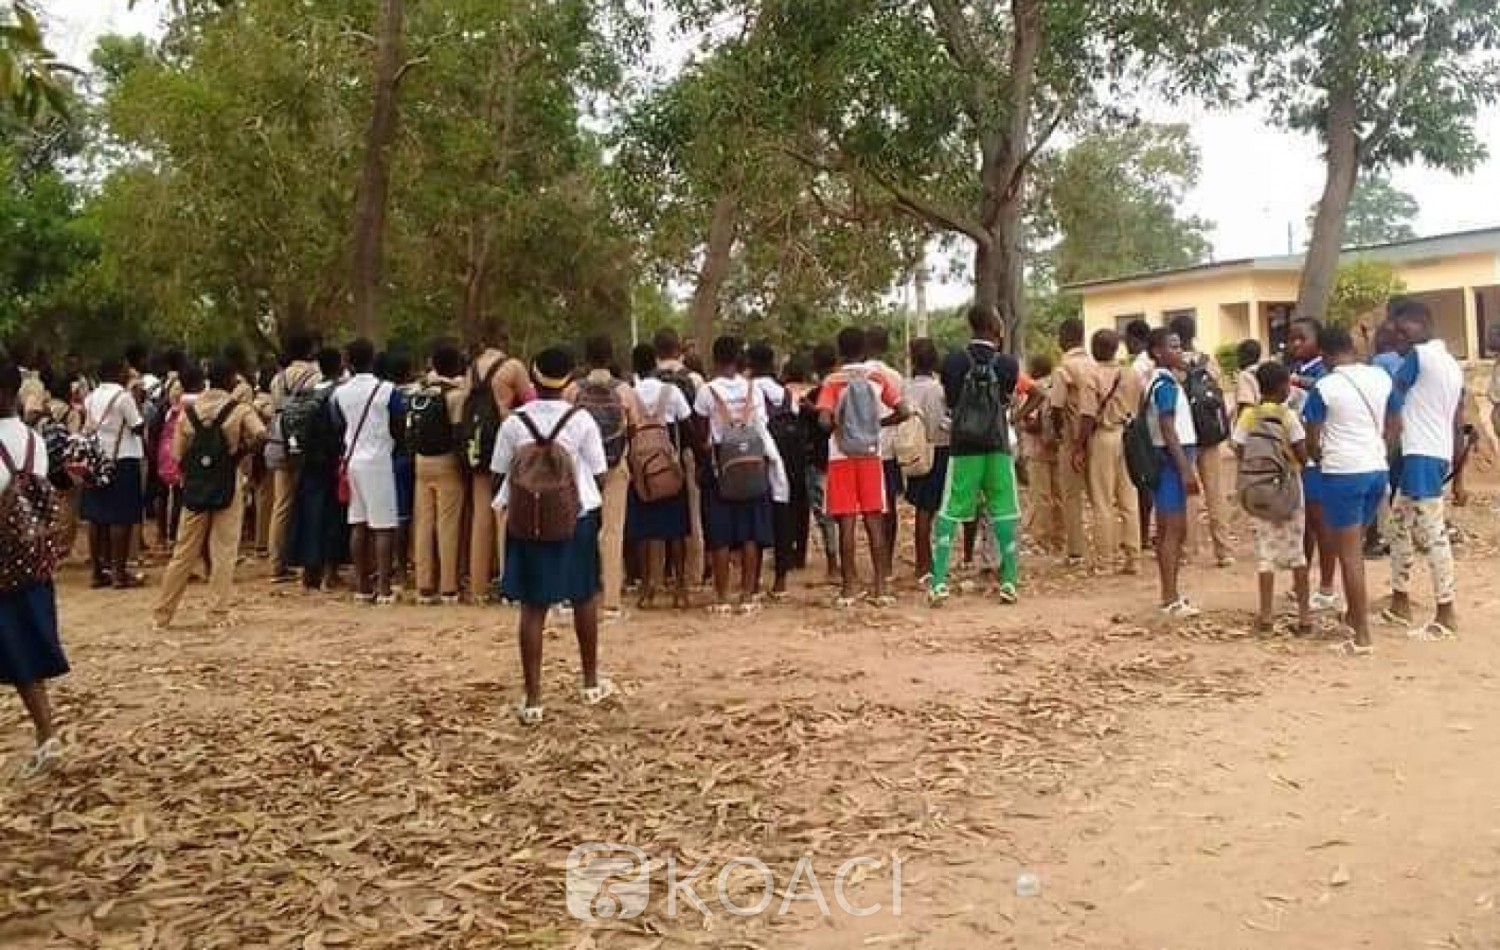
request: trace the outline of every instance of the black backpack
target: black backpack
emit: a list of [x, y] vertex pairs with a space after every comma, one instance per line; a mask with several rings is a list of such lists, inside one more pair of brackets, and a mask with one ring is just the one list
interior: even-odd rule
[[286, 456], [300, 456], [308, 452], [314, 436], [311, 430], [318, 424], [315, 417], [326, 412], [326, 398], [320, 397], [317, 384], [313, 382], [316, 372], [308, 371], [294, 384], [288, 379], [282, 408], [272, 422], [278, 428]]
[[1208, 356], [1200, 356], [1188, 370], [1184, 386], [1197, 437], [1198, 448], [1210, 448], [1223, 444], [1230, 436], [1229, 418], [1223, 390], [1208, 370]]
[[690, 372], [684, 369], [658, 369], [655, 374], [657, 379], [664, 383], [676, 386], [683, 394], [690, 408], [696, 408], [697, 387]]
[[1009, 395], [1003, 392], [996, 366], [998, 355], [985, 359], [978, 359], [969, 352], [970, 367], [961, 388], [959, 398], [951, 413], [951, 444], [956, 448], [975, 449], [987, 452], [1009, 453], [1010, 449], [1008, 410]]
[[782, 403], [778, 406], [763, 396], [768, 414], [767, 428], [781, 456], [785, 470], [790, 478], [798, 478], [808, 465], [809, 451], [807, 433], [800, 416], [795, 411], [794, 397], [790, 389], [786, 389]]
[[501, 355], [480, 379], [476, 367], [471, 370], [472, 384], [464, 410], [464, 443], [469, 468], [480, 471], [488, 470], [501, 422], [500, 408], [494, 397], [493, 382], [508, 357]]
[[1124, 427], [1123, 442], [1124, 455], [1131, 481], [1140, 490], [1153, 492], [1160, 486], [1162, 471], [1162, 462], [1160, 454], [1152, 439], [1149, 421], [1150, 402], [1155, 389], [1161, 380], [1156, 380], [1149, 386], [1136, 414]]
[[407, 443], [417, 456], [438, 457], [450, 455], [457, 450], [459, 442], [457, 431], [451, 420], [448, 407], [448, 394], [456, 387], [445, 381], [420, 388], [411, 399], [407, 425]]
[[239, 404], [230, 399], [211, 422], [203, 423], [192, 405], [185, 409], [184, 417], [194, 430], [182, 461], [182, 494], [184, 507], [191, 512], [213, 512], [227, 509], [233, 503], [237, 489], [238, 471], [237, 459], [230, 449], [224, 426]]

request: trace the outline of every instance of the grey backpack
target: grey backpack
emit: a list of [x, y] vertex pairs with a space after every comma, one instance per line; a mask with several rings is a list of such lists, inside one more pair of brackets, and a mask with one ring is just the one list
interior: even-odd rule
[[743, 412], [738, 416], [733, 414], [717, 390], [710, 386], [710, 393], [721, 416], [722, 428], [719, 442], [714, 448], [717, 483], [720, 498], [730, 502], [757, 501], [767, 497], [770, 490], [766, 442], [755, 419], [753, 386], [748, 392]]
[[1237, 493], [1244, 510], [1254, 518], [1273, 523], [1283, 523], [1291, 520], [1302, 506], [1301, 478], [1289, 450], [1290, 440], [1288, 429], [1289, 410], [1283, 407], [1281, 412], [1266, 412], [1258, 408], [1241, 454], [1237, 483]]
[[839, 450], [848, 458], [879, 458], [881, 453], [880, 436], [881, 405], [874, 386], [870, 384], [868, 375], [861, 371], [846, 371], [847, 382], [836, 406], [835, 436]]

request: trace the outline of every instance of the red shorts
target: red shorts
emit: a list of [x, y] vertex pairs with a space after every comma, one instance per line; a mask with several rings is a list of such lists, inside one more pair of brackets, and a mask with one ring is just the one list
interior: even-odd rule
[[825, 503], [828, 515], [834, 517], [881, 514], [885, 511], [884, 467], [881, 458], [830, 459], [828, 471]]

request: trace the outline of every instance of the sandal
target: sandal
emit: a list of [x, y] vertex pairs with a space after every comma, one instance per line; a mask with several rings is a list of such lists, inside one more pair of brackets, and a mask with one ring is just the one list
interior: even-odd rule
[[1413, 621], [1412, 617], [1401, 615], [1388, 607], [1381, 610], [1378, 617], [1379, 622], [1390, 627], [1405, 628], [1410, 629], [1410, 625]]
[[878, 596], [872, 596], [868, 597], [867, 602], [873, 607], [877, 609], [886, 609], [895, 606], [897, 602], [895, 597], [883, 594]]
[[1373, 656], [1375, 649], [1373, 645], [1360, 646], [1351, 638], [1334, 645], [1331, 649], [1334, 653], [1341, 656], [1356, 657], [1364, 657]]
[[519, 722], [524, 726], [537, 726], [543, 721], [543, 706], [527, 706], [524, 700], [515, 708], [515, 713]]
[[1433, 620], [1424, 626], [1417, 628], [1410, 629], [1407, 634], [1409, 639], [1424, 642], [1438, 642], [1457, 639], [1457, 632], [1436, 620]]
[[706, 609], [707, 613], [712, 616], [726, 616], [734, 614], [734, 606], [727, 603], [716, 603], [709, 605]]
[[596, 685], [592, 687], [585, 686], [581, 688], [580, 695], [583, 703], [588, 706], [596, 706], [615, 695], [616, 689], [611, 680], [601, 675], [597, 677]]
[[737, 608], [737, 613], [741, 615], [752, 615], [758, 613], [764, 609], [758, 595], [739, 604]]
[[835, 609], [842, 610], [846, 610], [851, 609], [857, 606], [859, 602], [859, 598], [853, 597], [847, 597], [841, 595], [835, 598], [834, 605]]
[[1168, 618], [1181, 620], [1186, 619], [1192, 619], [1200, 616], [1201, 612], [1198, 608], [1190, 604], [1186, 598], [1179, 599], [1161, 608], [1161, 613]]
[[1018, 595], [1015, 585], [1008, 583], [1001, 583], [998, 593], [998, 597], [1001, 604], [1006, 605], [1015, 605], [1018, 601]]
[[946, 584], [941, 584], [929, 589], [927, 596], [929, 606], [935, 608], [943, 606], [949, 600], [951, 596], [950, 590]]
[[19, 772], [19, 778], [24, 781], [34, 780], [46, 774], [60, 762], [64, 752], [61, 740], [54, 736], [37, 747], [32, 756], [22, 767]]

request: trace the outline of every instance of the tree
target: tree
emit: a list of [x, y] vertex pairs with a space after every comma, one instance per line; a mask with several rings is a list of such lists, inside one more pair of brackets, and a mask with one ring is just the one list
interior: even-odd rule
[[1298, 312], [1318, 318], [1327, 314], [1351, 200], [1359, 175], [1421, 160], [1431, 166], [1457, 172], [1471, 170], [1487, 153], [1474, 132], [1474, 120], [1481, 106], [1500, 97], [1500, 6], [1489, 0], [1271, 0], [1252, 22], [1258, 46], [1252, 93], [1268, 102], [1276, 119], [1290, 129], [1316, 133], [1325, 145], [1326, 176], [1299, 288]]
[[404, 0], [382, 0], [376, 49], [374, 57], [373, 102], [365, 142], [365, 149], [355, 211], [353, 264], [351, 278], [354, 323], [358, 334], [383, 342], [385, 323], [379, 309], [391, 161], [390, 152], [396, 134], [398, 86], [410, 63], [403, 63], [404, 17]]
[[1339, 267], [1327, 312], [1327, 320], [1348, 327], [1361, 318], [1384, 307], [1390, 299], [1405, 292], [1406, 287], [1389, 264], [1370, 260], [1355, 260]]
[[0, 7], [0, 95], [13, 113], [29, 120], [37, 119], [45, 110], [65, 118], [68, 113], [68, 77], [77, 71], [58, 60], [47, 46], [40, 23], [29, 0], [11, 0]]
[[[1347, 247], [1363, 247], [1414, 239], [1417, 235], [1414, 225], [1419, 208], [1414, 197], [1394, 186], [1385, 174], [1375, 173], [1361, 179], [1356, 184], [1351, 197], [1346, 217], [1345, 232], [1342, 244]], [[1315, 203], [1309, 212], [1308, 225], [1310, 232], [1314, 226], [1318, 207]]]

